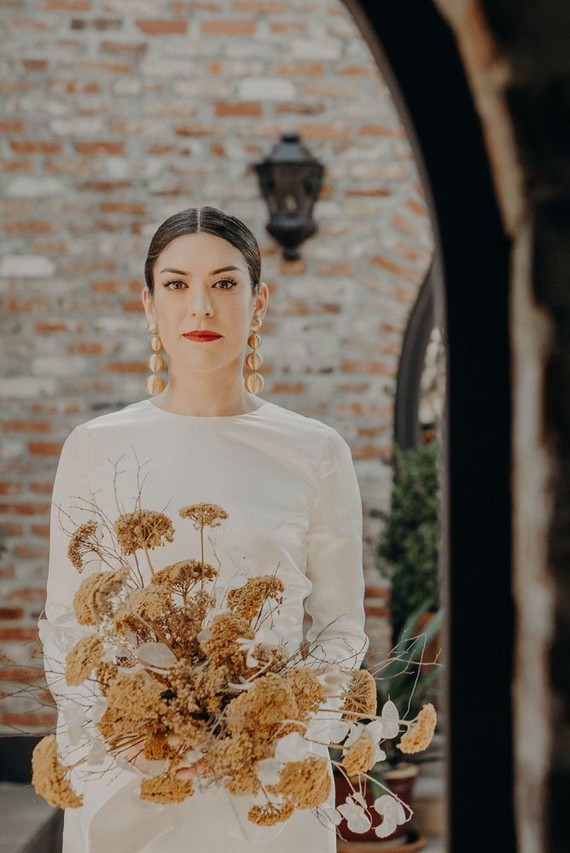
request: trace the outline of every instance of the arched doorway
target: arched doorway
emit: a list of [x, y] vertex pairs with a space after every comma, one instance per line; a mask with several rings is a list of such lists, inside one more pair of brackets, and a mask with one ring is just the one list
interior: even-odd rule
[[[489, 849], [487, 814], [494, 814], [493, 850], [515, 850], [512, 794], [511, 701], [513, 622], [511, 587], [510, 402], [507, 299], [508, 289], [508, 244], [499, 217], [479, 123], [451, 31], [432, 5], [415, 0], [405, 3], [344, 0], [366, 38], [397, 103], [415, 152], [431, 211], [437, 247], [434, 262], [436, 322], [445, 328], [448, 365], [444, 450], [447, 478], [444, 488], [443, 568], [447, 572], [449, 757], [448, 766], [449, 827], [448, 849], [467, 853]], [[501, 748], [489, 754], [481, 754], [484, 729]]]

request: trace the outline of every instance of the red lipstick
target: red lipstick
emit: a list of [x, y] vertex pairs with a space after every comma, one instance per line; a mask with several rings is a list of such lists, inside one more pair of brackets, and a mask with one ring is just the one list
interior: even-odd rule
[[183, 333], [183, 337], [190, 340], [204, 342], [210, 341], [218, 339], [222, 337], [221, 335], [209, 330], [202, 329], [198, 330], [194, 330], [190, 332]]

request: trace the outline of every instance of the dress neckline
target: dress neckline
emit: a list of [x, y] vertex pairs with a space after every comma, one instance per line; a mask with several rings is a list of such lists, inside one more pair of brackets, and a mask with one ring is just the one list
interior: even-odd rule
[[171, 412], [152, 403], [151, 399], [148, 398], [142, 402], [152, 407], [152, 409], [169, 417], [180, 418], [195, 421], [231, 421], [254, 416], [263, 409], [271, 404], [269, 401], [265, 401], [255, 409], [249, 412], [233, 415], [209, 416], [201, 416]]

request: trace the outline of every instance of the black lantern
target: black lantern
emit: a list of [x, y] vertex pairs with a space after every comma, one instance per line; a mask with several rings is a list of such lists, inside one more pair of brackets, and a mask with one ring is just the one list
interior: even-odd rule
[[286, 133], [263, 162], [256, 165], [261, 191], [268, 205], [270, 216], [267, 231], [283, 246], [283, 257], [290, 260], [298, 259], [300, 255], [298, 249], [301, 243], [317, 231], [317, 227], [312, 218], [313, 208], [321, 189], [324, 167], [301, 142], [298, 133]]

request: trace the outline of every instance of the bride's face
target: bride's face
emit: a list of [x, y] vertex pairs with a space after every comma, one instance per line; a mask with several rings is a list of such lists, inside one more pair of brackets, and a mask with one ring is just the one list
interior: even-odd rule
[[[153, 296], [145, 287], [142, 296], [148, 322], [156, 321], [163, 346], [170, 359], [170, 369], [189, 371], [208, 371], [224, 368], [241, 369], [253, 315], [264, 316], [268, 298], [268, 286], [262, 282], [258, 294], [253, 295], [247, 263], [241, 252], [230, 243], [220, 237], [202, 232], [180, 236], [169, 243], [158, 257], [153, 270], [154, 290]], [[204, 339], [191, 338], [189, 334], [198, 330], [205, 330], [215, 333], [220, 337]]]

